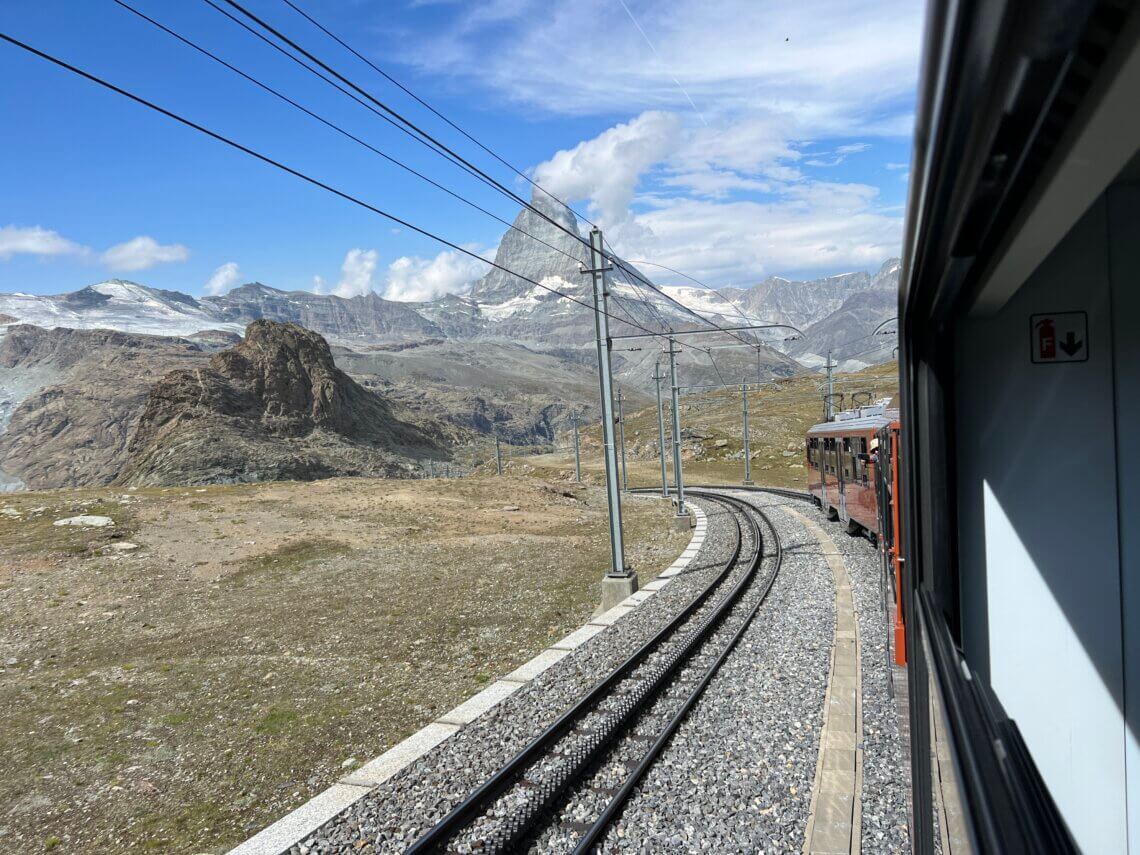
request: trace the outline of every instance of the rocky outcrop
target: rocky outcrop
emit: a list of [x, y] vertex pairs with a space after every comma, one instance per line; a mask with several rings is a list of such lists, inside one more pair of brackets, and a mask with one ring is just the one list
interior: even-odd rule
[[0, 485], [17, 486], [21, 483], [32, 489], [109, 484], [126, 460], [127, 446], [143, 410], [151, 384], [175, 368], [204, 365], [210, 357], [198, 345], [182, 340], [104, 330], [45, 329], [27, 325], [8, 326], [0, 340]]
[[259, 320], [248, 326], [244, 340], [235, 347], [212, 355], [207, 366], [170, 372], [152, 387], [128, 450], [128, 458], [115, 483], [134, 485], [196, 484], [318, 478], [339, 475], [406, 475], [418, 469], [418, 460], [428, 457], [443, 458], [444, 452], [422, 429], [396, 418], [385, 399], [359, 385], [335, 365], [327, 342], [319, 335], [298, 325]]

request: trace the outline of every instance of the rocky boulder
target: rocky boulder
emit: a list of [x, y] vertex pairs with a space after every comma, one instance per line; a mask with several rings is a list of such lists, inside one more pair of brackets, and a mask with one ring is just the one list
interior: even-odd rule
[[128, 450], [128, 460], [115, 483], [141, 485], [226, 483], [355, 475], [399, 476], [418, 471], [420, 458], [445, 458], [442, 448], [419, 428], [395, 417], [386, 399], [360, 386], [335, 365], [328, 344], [319, 334], [294, 324], [260, 320], [248, 325], [243, 342], [213, 355], [205, 367], [170, 372], [152, 387]]

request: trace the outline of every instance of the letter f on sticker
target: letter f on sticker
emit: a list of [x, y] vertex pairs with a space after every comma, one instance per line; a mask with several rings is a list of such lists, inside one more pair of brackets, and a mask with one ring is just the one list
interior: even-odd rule
[[1038, 359], [1056, 359], [1056, 341], [1054, 325], [1052, 320], [1048, 319], [1037, 322], [1038, 344]]

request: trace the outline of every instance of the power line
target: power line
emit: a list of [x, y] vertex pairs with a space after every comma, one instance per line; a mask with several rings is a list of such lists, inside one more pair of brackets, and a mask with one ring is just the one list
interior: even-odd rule
[[[300, 67], [343, 94], [416, 142], [487, 185], [497, 192], [501, 189], [488, 177], [482, 174], [475, 167], [466, 166], [459, 160], [450, 156], [444, 151], [434, 146], [427, 140], [422, 138], [336, 81], [327, 77], [318, 70], [285, 49], [254, 28], [211, 0], [203, 0], [204, 3]], [[366, 97], [371, 98], [367, 93], [360, 90]], [[319, 64], [319, 60], [313, 60]]]
[[[375, 206], [357, 197], [287, 165], [116, 85], [93, 74], [1, 32], [0, 39], [10, 44], [114, 92], [273, 167], [439, 243], [465, 255], [483, 262], [523, 281], [541, 288], [593, 311], [594, 307], [559, 290], [524, 276], [434, 233]], [[638, 325], [633, 325], [652, 336], [661, 335]]]
[[391, 156], [336, 124], [302, 105], [281, 92], [249, 74], [195, 42], [135, 8], [123, 0], [111, 0], [116, 4], [156, 27], [186, 45], [286, 103], [384, 159], [452, 197], [502, 224], [511, 230], [518, 232], [576, 262], [581, 259], [504, 219], [396, 158]]
[[[117, 94], [253, 158], [427, 238], [516, 278], [593, 311], [602, 311], [566, 293], [525, 276], [460, 245], [346, 192], [272, 158], [104, 79], [0, 31], [1, 40]], [[662, 337], [661, 333], [655, 332], [633, 322], [634, 327], [653, 337]], [[603, 312], [608, 317], [615, 317], [607, 312]], [[690, 349], [700, 349], [686, 344]], [[614, 319], [625, 323], [620, 317]]]
[[409, 88], [355, 49], [290, 0], [281, 0], [287, 5], [304, 18], [383, 77], [408, 95], [474, 144], [567, 210], [583, 221], [596, 228], [595, 224], [568, 204], [548, 191], [530, 177], [502, 157], [496, 152], [457, 124], [422, 98]]
[[[544, 219], [587, 247], [589, 243], [578, 234], [568, 229], [492, 177], [397, 111], [343, 75], [267, 22], [248, 10], [236, 0], [221, 0], [235, 9], [282, 42], [367, 99], [419, 138], [481, 178], [505, 195]], [[211, 0], [203, 0], [214, 8], [224, 12]]]
[[[413, 137], [436, 149], [504, 194], [587, 247], [589, 243], [578, 234], [567, 228], [480, 169], [405, 117], [334, 69], [284, 34], [248, 10], [235, 0], [222, 0], [281, 41], [357, 92], [414, 133]], [[652, 282], [633, 272], [613, 252], [609, 257], [603, 253], [604, 258], [623, 270], [639, 279], [652, 289], [698, 319], [716, 329], [721, 328], [709, 319], [702, 316], [660, 291]], [[210, 6], [233, 20], [237, 20], [215, 4], [214, 0], [203, 0]], [[272, 44], [262, 34], [257, 34], [262, 40]], [[732, 334], [741, 341], [746, 340]]]
[[651, 301], [637, 282], [622, 271], [625, 278], [625, 284], [629, 284], [637, 293], [643, 302], [649, 309], [663, 329], [673, 333], [672, 326], [664, 317], [656, 305], [654, 301]]
[[755, 346], [756, 342], [751, 342], [736, 333], [725, 330], [710, 319], [701, 315], [690, 307], [662, 291], [659, 287], [644, 277], [636, 273], [621, 263], [611, 245], [611, 260], [630, 276], [634, 277], [645, 284], [650, 289], [698, 320], [709, 325], [713, 328], [724, 332], [744, 344]]
[[631, 264], [644, 264], [662, 269], [671, 272], [688, 280], [706, 290], [719, 296], [732, 308], [733, 312], [736, 316], [749, 323], [754, 323], [757, 319], [744, 313], [736, 304], [721, 295], [718, 290], [688, 274], [670, 267], [658, 263], [645, 260], [630, 261]]
[[[459, 201], [495, 220], [508, 228], [529, 238], [573, 261], [581, 263], [581, 259], [499, 216], [376, 147], [304, 106], [278, 90], [249, 74], [190, 39], [177, 32], [122, 0], [113, 0], [116, 4], [156, 27], [186, 45], [317, 121]], [[660, 313], [633, 279], [628, 282], [635, 288], [642, 300], [665, 328], [672, 329], [661, 317]], [[623, 311], [632, 319], [629, 309], [623, 306]], [[240, 24], [223, 10], [218, 10]], [[635, 322], [633, 326], [645, 329]]]

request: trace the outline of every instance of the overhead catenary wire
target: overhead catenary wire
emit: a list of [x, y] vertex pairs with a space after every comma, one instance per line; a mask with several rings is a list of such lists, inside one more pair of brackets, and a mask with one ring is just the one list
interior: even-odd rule
[[[219, 5], [213, 0], [202, 0], [205, 4], [320, 80], [340, 92], [413, 140], [498, 192], [504, 189], [491, 179], [472, 166], [466, 165], [458, 158], [450, 155], [444, 150], [435, 146], [428, 140], [418, 135], [378, 108], [385, 106], [346, 79], [346, 84], [362, 93], [363, 98], [310, 65], [275, 42], [267, 36]], [[313, 58], [313, 62], [325, 67], [319, 60]], [[335, 72], [329, 69], [328, 73], [340, 77]], [[378, 106], [374, 106], [369, 101], [375, 102]]]
[[702, 288], [721, 297], [732, 309], [735, 315], [747, 323], [754, 323], [757, 319], [747, 314], [734, 303], [721, 295], [716, 289], [691, 275], [659, 263], [645, 260], [630, 260], [629, 264], [643, 264], [669, 271], [690, 281]]
[[629, 285], [635, 289], [652, 311], [662, 329], [670, 332], [674, 332], [674, 327], [658, 308], [656, 301], [650, 299], [642, 288], [634, 278], [622, 271], [622, 275]]
[[[472, 258], [482, 261], [490, 266], [593, 311], [594, 307], [557, 289], [526, 277], [413, 223], [272, 158], [93, 74], [0, 31], [0, 39], [14, 46], [118, 94], [252, 157], [406, 228]], [[640, 329], [653, 336], [661, 335], [635, 324]]]
[[[589, 242], [530, 203], [425, 131], [417, 125], [333, 68], [267, 22], [248, 10], [236, 0], [221, 0], [285, 44], [358, 93], [387, 114], [386, 118], [411, 136], [447, 158], [585, 246], [589, 248]], [[663, 297], [700, 321], [716, 329], [722, 329], [719, 325], [663, 292], [649, 280], [629, 269], [611, 248], [611, 254], [602, 253], [603, 258], [642, 282]], [[300, 62], [295, 57], [221, 8], [212, 0], [202, 1], [245, 28], [295, 61]], [[730, 335], [745, 343], [749, 343], [737, 334], [725, 331]], [[308, 65], [299, 64], [315, 73]], [[318, 74], [321, 79], [331, 83], [322, 75]]]
[[[0, 31], [0, 40], [72, 73], [230, 147], [263, 163], [382, 217], [407, 229], [516, 278], [593, 311], [603, 311], [587, 303], [546, 284], [533, 280], [458, 244], [340, 189], [274, 159], [228, 137], [66, 61]], [[655, 332], [635, 323], [634, 327], [653, 337], [662, 337], [661, 333]], [[622, 323], [630, 323], [607, 312], [602, 313]], [[695, 350], [701, 350], [693, 345], [685, 345]]]
[[611, 260], [630, 276], [640, 281], [652, 290], [699, 321], [706, 323], [715, 329], [720, 329], [744, 344], [755, 346], [758, 342], [751, 342], [734, 332], [724, 330], [717, 324], [710, 319], [700, 314], [679, 300], [666, 293], [648, 279], [632, 270], [617, 258], [617, 255], [610, 244], [611, 254]]
[[[547, 221], [587, 247], [589, 242], [542, 211], [478, 167], [396, 110], [333, 68], [297, 42], [235, 0], [221, 0], [282, 42], [376, 106], [413, 136], [444, 155], [516, 202]], [[226, 13], [212, 0], [204, 0], [207, 4], [221, 12]]]
[[544, 188], [523, 171], [513, 165], [495, 151], [475, 137], [386, 71], [378, 66], [325, 26], [290, 0], [281, 0], [287, 5], [330, 38], [370, 67], [383, 77], [485, 152], [578, 218], [593, 227], [598, 226], [567, 203]]
[[579, 258], [506, 220], [405, 163], [381, 150], [340, 126], [313, 111], [190, 39], [139, 10], [123, 0], [111, 0], [116, 4], [135, 15], [277, 98], [405, 171], [512, 230], [525, 236], [574, 261], [582, 261]]
[[[283, 93], [251, 75], [202, 46], [132, 6], [124, 0], [111, 0], [116, 4], [186, 45], [317, 121], [461, 202], [497, 221], [508, 228], [525, 236], [575, 262], [581, 262], [579, 258], [502, 218], [428, 176], [377, 148], [371, 144], [304, 106]], [[623, 303], [620, 307], [635, 327], [642, 328], [627, 307]], [[642, 296], [643, 301], [660, 317], [652, 303]]]

